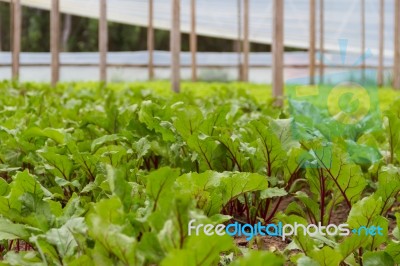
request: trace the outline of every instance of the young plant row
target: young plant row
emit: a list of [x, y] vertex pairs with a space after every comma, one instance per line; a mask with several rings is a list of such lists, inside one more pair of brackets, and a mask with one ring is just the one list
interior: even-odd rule
[[[308, 119], [293, 119], [293, 110], [278, 110], [268, 103], [262, 104], [244, 90], [225, 87], [208, 89], [204, 96], [194, 97], [195, 91], [188, 89], [180, 94], [159, 94], [139, 87], [100, 88], [96, 85], [67, 84], [51, 90], [45, 85], [13, 85], [4, 82], [0, 87], [0, 161], [0, 240], [2, 244], [3, 263], [10, 265], [96, 265], [100, 264], [143, 265], [215, 265], [219, 264], [246, 265], [253, 263], [319, 265], [359, 264], [377, 260], [389, 264], [400, 263], [399, 226], [394, 225], [400, 187], [399, 161], [400, 157], [400, 111], [397, 101], [380, 116], [379, 130], [370, 130], [365, 126], [341, 128], [338, 135], [326, 129], [337, 125], [335, 118], [328, 115], [319, 118], [320, 127]], [[238, 248], [230, 236], [189, 236], [187, 225], [192, 218], [201, 223], [215, 224], [238, 220], [252, 224], [277, 222], [326, 225], [336, 222], [335, 217], [344, 212], [343, 222], [354, 228], [365, 226], [380, 226], [385, 229], [383, 236], [295, 236], [285, 250], [251, 252]], [[304, 108], [303, 117], [313, 117], [315, 110]]]

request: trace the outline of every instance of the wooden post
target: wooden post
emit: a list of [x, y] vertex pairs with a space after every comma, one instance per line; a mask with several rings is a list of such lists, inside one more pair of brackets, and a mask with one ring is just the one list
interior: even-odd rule
[[379, 30], [379, 60], [378, 73], [377, 82], [379, 87], [382, 87], [384, 82], [384, 9], [384, 0], [380, 0], [380, 7], [379, 11], [380, 15]]
[[362, 74], [361, 72], [362, 77], [362, 81], [365, 81], [365, 71], [366, 67], [365, 46], [365, 0], [361, 0], [361, 54], [362, 58], [361, 67]]
[[320, 0], [320, 11], [319, 9], [320, 15], [320, 40], [320, 57], [319, 76], [319, 81], [321, 85], [324, 81], [324, 37], [324, 0]]
[[243, 0], [237, 0], [237, 15], [238, 23], [237, 27], [238, 31], [237, 49], [238, 57], [238, 80], [241, 81], [243, 80], [242, 63], [242, 20], [241, 1]]
[[315, 53], [316, 31], [315, 27], [316, 23], [316, 0], [310, 0], [310, 10], [309, 39], [309, 47], [310, 45], [309, 52], [309, 72], [310, 84], [315, 84]]
[[180, 0], [172, 0], [172, 25], [170, 35], [170, 45], [172, 61], [171, 74], [172, 79], [171, 82], [172, 90], [176, 92], [180, 92], [180, 60], [181, 42], [180, 37], [181, 39], [180, 30]]
[[194, 82], [197, 81], [197, 60], [196, 56], [197, 50], [197, 46], [196, 27], [196, 0], [191, 0], [191, 28], [190, 39], [191, 59], [192, 81]]
[[244, 58], [243, 63], [244, 61], [243, 68], [243, 81], [248, 82], [249, 80], [249, 54], [250, 50], [249, 35], [249, 0], [244, 0], [244, 35], [243, 48]]
[[147, 41], [148, 53], [148, 77], [151, 81], [154, 77], [154, 29], [153, 25], [154, 5], [154, 0], [149, 0], [148, 21]]
[[100, 7], [99, 28], [99, 41], [100, 63], [100, 81], [102, 82], [106, 82], [107, 80], [107, 60], [108, 40], [108, 36], [107, 15], [107, 0], [100, 0]]
[[21, 21], [22, 11], [21, 4], [20, 0], [12, 0], [11, 5], [12, 30], [12, 78], [16, 80], [19, 79], [20, 58], [21, 46]]
[[273, 22], [272, 51], [272, 69], [273, 91], [273, 97], [277, 99], [276, 103], [279, 107], [283, 105], [282, 96], [283, 98], [283, 89], [284, 85], [283, 81], [284, 61], [283, 63], [284, 47], [283, 41], [284, 35], [284, 1], [280, 0], [273, 0]]
[[1, 15], [0, 18], [0, 51], [4, 50], [2, 48], [2, 35], [3, 37], [2, 32], [2, 25], [3, 23]]
[[50, 36], [51, 34], [50, 46], [52, 59], [51, 66], [51, 72], [52, 74], [51, 79], [51, 83], [54, 88], [59, 80], [59, 60], [60, 38], [60, 19], [59, 4], [59, 0], [52, 0], [51, 15], [51, 20], [50, 25], [51, 23]]
[[395, 0], [395, 16], [394, 14], [395, 19], [394, 26], [395, 24], [394, 31], [395, 29], [394, 38], [394, 57], [393, 78], [393, 88], [399, 91], [400, 87], [400, 0]]

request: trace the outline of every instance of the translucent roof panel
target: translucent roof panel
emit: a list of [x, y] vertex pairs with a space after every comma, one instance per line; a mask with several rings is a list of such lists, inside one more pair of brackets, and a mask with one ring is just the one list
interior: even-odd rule
[[[340, 51], [339, 39], [343, 48], [352, 53], [361, 54], [361, 11], [360, 0], [325, 0], [325, 49], [332, 51]], [[197, 0], [197, 31], [199, 35], [210, 36], [229, 39], [237, 39], [238, 33], [238, 0]], [[285, 0], [285, 46], [308, 49], [309, 43], [309, 0]], [[110, 21], [134, 25], [147, 26], [148, 20], [148, 0], [108, 0], [108, 17]], [[250, 40], [253, 42], [269, 44], [272, 38], [272, 0], [250, 0]], [[378, 50], [379, 40], [379, 0], [366, 0], [366, 48], [376, 55]], [[98, 18], [99, 10], [99, 0], [60, 0], [61, 12], [86, 17]], [[154, 0], [154, 26], [159, 29], [170, 29], [171, 21], [171, 0]], [[385, 0], [385, 56], [392, 57], [393, 52], [394, 8], [394, 0]], [[181, 26], [182, 32], [189, 32], [190, 26], [190, 0], [181, 0]], [[49, 10], [51, 1], [47, 0], [21, 0], [23, 5]], [[318, 12], [319, 8], [317, 5], [317, 41], [318, 39]], [[9, 2], [9, 0], [0, 0], [1, 1]]]

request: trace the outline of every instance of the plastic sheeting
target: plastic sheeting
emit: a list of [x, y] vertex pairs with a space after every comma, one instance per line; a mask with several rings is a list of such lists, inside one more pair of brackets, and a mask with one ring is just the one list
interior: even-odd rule
[[[361, 55], [361, 21], [360, 0], [325, 0], [325, 49], [332, 51], [343, 51]], [[230, 39], [238, 39], [238, 0], [197, 0], [197, 31], [199, 35]], [[309, 0], [285, 0], [285, 5], [285, 46], [308, 49], [309, 43]], [[110, 21], [134, 25], [147, 26], [148, 20], [148, 0], [108, 0], [108, 17]], [[253, 42], [270, 44], [272, 36], [272, 0], [250, 0], [250, 40]], [[379, 44], [379, 0], [366, 0], [366, 48], [376, 57]], [[99, 0], [60, 0], [61, 12], [74, 15], [98, 18], [99, 10]], [[391, 58], [393, 53], [394, 17], [394, 0], [385, 0], [385, 56]], [[171, 0], [154, 0], [154, 28], [169, 30], [171, 22]], [[181, 13], [181, 32], [189, 32], [190, 26], [190, 0], [182, 0]], [[51, 4], [50, 0], [21, 0], [22, 4], [27, 6], [44, 9], [49, 9]], [[319, 17], [317, 13], [317, 40], [319, 40], [318, 33]], [[8, 2], [11, 0], [0, 0]]]

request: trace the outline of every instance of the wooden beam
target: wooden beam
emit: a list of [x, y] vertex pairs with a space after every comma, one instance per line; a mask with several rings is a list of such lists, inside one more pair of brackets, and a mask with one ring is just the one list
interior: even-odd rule
[[[107, 65], [108, 67], [131, 68], [148, 68], [147, 62], [145, 63], [108, 63]], [[237, 67], [231, 64], [222, 64], [218, 65], [210, 64], [202, 64], [197, 67], [207, 69], [207, 68], [216, 69], [226, 69], [224, 68], [232, 69]], [[60, 67], [98, 67], [98, 63], [60, 63]], [[21, 63], [20, 66], [23, 67], [50, 67], [50, 63]], [[304, 69], [308, 69], [308, 64], [303, 64], [285, 64], [282, 68]], [[250, 64], [251, 68], [262, 69], [271, 69], [273, 65], [269, 64]], [[334, 69], [342, 68], [344, 66], [341, 64], [330, 64], [325, 66], [325, 68]], [[172, 66], [165, 64], [154, 64], [158, 68], [168, 69]], [[348, 69], [355, 69], [359, 70], [361, 69], [359, 65], [350, 65], [345, 67]], [[9, 67], [13, 65], [10, 63], [0, 63], [0, 67]], [[181, 68], [191, 69], [191, 64], [181, 64]], [[366, 69], [376, 69], [376, 65], [366, 65]], [[394, 66], [385, 66], [384, 68], [387, 70], [392, 70]]]
[[238, 80], [241, 81], [243, 80], [242, 63], [242, 13], [241, 4], [242, 0], [237, 0], [237, 16], [238, 22], [237, 26], [238, 34], [237, 39], [237, 47], [238, 59]]
[[171, 76], [171, 84], [173, 92], [180, 92], [180, 57], [181, 45], [180, 22], [180, 0], [172, 0], [172, 25], [170, 35], [170, 46], [172, 59]]
[[379, 87], [382, 87], [384, 83], [384, 20], [385, 16], [384, 14], [385, 10], [384, 5], [384, 0], [380, 0], [379, 17], [380, 15], [379, 22], [379, 60], [378, 71], [377, 82]]
[[148, 20], [147, 37], [148, 57], [148, 76], [149, 80], [155, 79], [154, 78], [154, 27], [153, 23], [154, 7], [154, 0], [149, 0]]
[[20, 0], [12, 0], [11, 5], [12, 30], [12, 78], [18, 81], [19, 77], [20, 62], [21, 42], [21, 31], [22, 33], [21, 25], [22, 9]]
[[365, 0], [361, 0], [361, 57], [362, 55], [361, 69], [362, 81], [365, 81], [365, 68], [366, 62], [365, 51], [366, 53], [365, 44]]
[[100, 0], [100, 4], [99, 31], [99, 41], [100, 63], [100, 81], [102, 82], [106, 82], [107, 80], [107, 63], [108, 41], [108, 36], [107, 15], [107, 0]]
[[59, 58], [60, 42], [60, 17], [59, 4], [59, 0], [52, 0], [50, 30], [50, 35], [51, 41], [50, 39], [51, 59], [51, 83], [54, 88], [59, 80], [59, 73], [60, 69], [59, 68], [60, 62]]
[[394, 14], [395, 19], [394, 23], [395, 27], [394, 28], [395, 31], [394, 36], [394, 57], [393, 78], [393, 88], [397, 90], [400, 90], [400, 0], [395, 0], [395, 16]]
[[319, 77], [319, 82], [322, 84], [324, 81], [324, 36], [325, 35], [324, 30], [324, 25], [325, 21], [324, 16], [324, 0], [320, 0], [319, 12], [320, 18], [319, 17], [320, 27], [320, 44], [319, 46], [320, 50], [320, 54]]
[[4, 50], [3, 49], [2, 44], [2, 36], [3, 36], [2, 32], [3, 18], [4, 17], [0, 16], [0, 51]]
[[190, 40], [191, 60], [191, 64], [192, 80], [193, 82], [197, 81], [197, 60], [196, 56], [197, 50], [197, 46], [196, 25], [196, 0], [191, 0], [191, 27]]
[[277, 99], [275, 103], [279, 106], [283, 106], [283, 92], [284, 84], [283, 80], [284, 64], [284, 57], [283, 59], [284, 50], [284, 1], [280, 0], [273, 0], [273, 20], [272, 25], [273, 25], [272, 48], [272, 67], [273, 97]]
[[310, 63], [309, 70], [309, 76], [310, 80], [309, 83], [311, 84], [315, 84], [315, 56], [316, 32], [316, 0], [310, 0], [310, 7], [309, 34], [309, 65]]
[[244, 31], [243, 50], [244, 55], [243, 66], [243, 81], [248, 82], [249, 80], [249, 55], [250, 51], [249, 34], [249, 0], [244, 0]]

